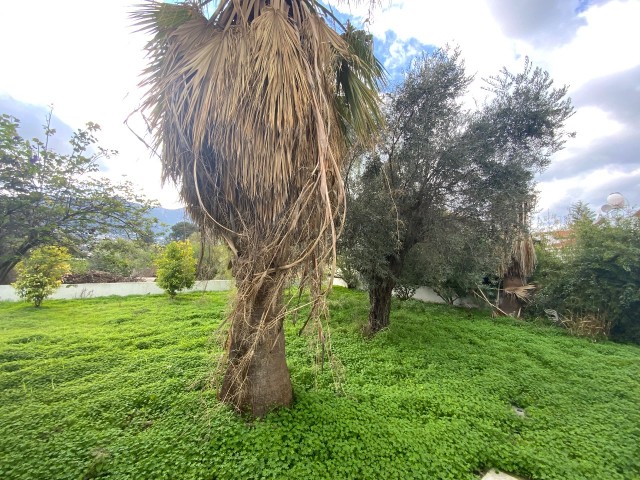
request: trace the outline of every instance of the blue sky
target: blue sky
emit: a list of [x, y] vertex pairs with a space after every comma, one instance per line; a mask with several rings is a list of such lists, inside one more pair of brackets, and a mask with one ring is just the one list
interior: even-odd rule
[[[571, 203], [581, 199], [598, 208], [612, 191], [621, 191], [632, 205], [640, 206], [640, 59], [637, 48], [640, 43], [640, 0], [383, 0], [365, 25], [375, 37], [375, 50], [390, 71], [392, 84], [401, 80], [408, 63], [423, 50], [450, 44], [460, 46], [469, 73], [479, 78], [494, 74], [503, 66], [519, 71], [525, 55], [549, 72], [558, 84], [568, 84], [577, 112], [568, 126], [577, 134], [553, 160], [551, 167], [538, 178], [541, 215], [549, 211], [562, 215]], [[133, 2], [121, 0], [34, 0], [27, 2], [6, 2], [0, 18], [0, 42], [3, 46], [3, 73], [0, 77], [0, 110], [20, 117], [33, 128], [43, 122], [42, 109], [53, 103], [58, 121], [76, 130], [90, 120], [102, 125], [101, 144], [121, 152], [105, 165], [105, 173], [118, 180], [123, 174], [168, 208], [178, 206], [177, 194], [171, 186], [160, 187], [160, 165], [122, 122], [140, 101], [141, 93], [137, 86], [139, 73], [144, 66], [143, 37], [133, 34], [128, 15]], [[342, 3], [332, 6], [361, 24], [370, 15], [366, 6]], [[470, 99], [480, 100], [484, 94], [477, 84], [470, 92]], [[130, 123], [137, 132], [144, 129], [140, 119], [133, 118]]]

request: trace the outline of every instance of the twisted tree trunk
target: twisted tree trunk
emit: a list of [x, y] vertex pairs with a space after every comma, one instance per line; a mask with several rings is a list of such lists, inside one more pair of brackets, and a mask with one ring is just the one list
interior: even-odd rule
[[29, 251], [32, 248], [36, 245], [32, 240], [27, 240], [12, 253], [8, 253], [0, 258], [0, 285], [7, 284], [9, 279], [9, 275], [12, 270]]
[[368, 322], [368, 333], [372, 335], [389, 326], [390, 322], [390, 313], [393, 289], [396, 287], [396, 281], [402, 271], [405, 255], [409, 251], [411, 244], [407, 243], [402, 251], [395, 255], [386, 257], [389, 273], [387, 276], [376, 276], [369, 284], [369, 294], [370, 308]]
[[390, 314], [392, 294], [395, 283], [392, 278], [379, 278], [369, 286], [369, 294], [370, 308], [368, 320], [368, 333], [372, 335], [389, 326], [390, 320]]

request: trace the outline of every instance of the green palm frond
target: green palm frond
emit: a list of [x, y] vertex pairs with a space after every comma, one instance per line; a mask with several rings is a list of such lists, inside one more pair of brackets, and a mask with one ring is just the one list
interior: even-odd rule
[[353, 129], [357, 138], [367, 138], [369, 132], [380, 130], [384, 122], [378, 107], [379, 100], [376, 92], [384, 81], [386, 73], [384, 67], [373, 54], [372, 36], [364, 31], [354, 29], [349, 23], [345, 32], [342, 36], [349, 48], [350, 55], [346, 58], [341, 58], [337, 73], [337, 83], [340, 96], [338, 105], [345, 131], [349, 128]]

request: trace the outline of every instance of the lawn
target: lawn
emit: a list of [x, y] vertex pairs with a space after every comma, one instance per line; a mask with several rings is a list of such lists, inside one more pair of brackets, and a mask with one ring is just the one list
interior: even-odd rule
[[[49, 301], [39, 309], [16, 303], [0, 303], [0, 479], [115, 479], [374, 478], [479, 479], [482, 472], [492, 467], [531, 479], [640, 479], [640, 347], [568, 337], [555, 327], [533, 325], [510, 319], [492, 319], [485, 313], [411, 301], [394, 304], [391, 328], [368, 340], [360, 334], [367, 311], [366, 294], [336, 288], [331, 297], [333, 365], [316, 366], [317, 348], [312, 336], [297, 336], [298, 325], [288, 324], [287, 352], [296, 398], [294, 408], [272, 413], [264, 421], [249, 422], [217, 404], [210, 380], [221, 352], [214, 333], [227, 310], [228, 295], [220, 293], [182, 295], [175, 302], [161, 296]], [[514, 412], [514, 406], [525, 410], [523, 418]]]

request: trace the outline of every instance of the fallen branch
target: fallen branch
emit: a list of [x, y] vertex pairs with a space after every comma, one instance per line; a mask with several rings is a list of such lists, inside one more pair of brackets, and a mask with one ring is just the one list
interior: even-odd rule
[[[475, 295], [479, 298], [484, 301], [495, 310], [505, 316], [512, 316], [505, 312], [497, 306], [491, 303], [484, 293], [481, 289], [478, 289], [473, 291], [474, 295]], [[480, 294], [477, 293], [480, 292]]]

